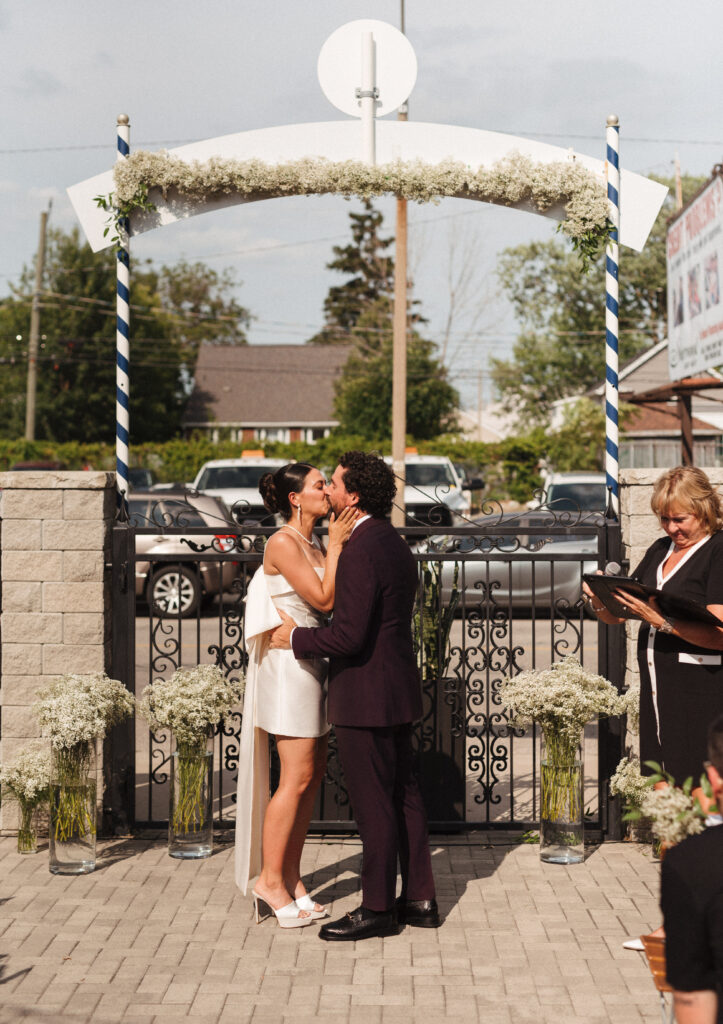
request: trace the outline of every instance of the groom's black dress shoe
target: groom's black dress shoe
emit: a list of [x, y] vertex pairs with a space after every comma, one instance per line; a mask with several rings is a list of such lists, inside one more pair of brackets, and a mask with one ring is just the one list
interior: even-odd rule
[[361, 906], [355, 910], [346, 914], [343, 918], [320, 927], [319, 937], [329, 941], [353, 941], [378, 936], [397, 935], [399, 930], [395, 910], [375, 912]]
[[440, 927], [441, 922], [436, 899], [424, 900], [408, 900], [400, 897], [396, 901], [397, 916], [400, 925], [406, 925], [429, 928], [436, 928]]

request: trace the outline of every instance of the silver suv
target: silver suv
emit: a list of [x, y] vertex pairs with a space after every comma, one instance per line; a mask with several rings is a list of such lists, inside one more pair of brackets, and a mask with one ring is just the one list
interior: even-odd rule
[[[199, 561], [190, 559], [191, 550], [181, 535], [164, 533], [165, 528], [176, 526], [193, 528], [204, 527], [209, 533], [193, 535], [193, 542], [220, 551], [232, 551], [236, 542], [235, 525], [225, 504], [217, 498], [206, 495], [194, 495], [178, 491], [173, 493], [131, 492], [128, 500], [130, 523], [136, 527], [157, 527], [157, 533], [136, 533], [136, 552], [145, 557], [135, 565], [135, 596], [145, 598], [156, 616], [194, 616], [203, 599], [229, 591], [239, 576], [239, 564], [231, 561]], [[154, 561], [154, 555], [178, 555], [178, 562]]]

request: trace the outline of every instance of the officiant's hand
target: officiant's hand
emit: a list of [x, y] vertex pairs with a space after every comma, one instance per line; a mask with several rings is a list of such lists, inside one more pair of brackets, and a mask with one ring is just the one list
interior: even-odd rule
[[614, 594], [629, 614], [644, 621], [657, 628], [665, 621], [665, 617], [661, 611], [655, 598], [651, 596], [647, 602], [622, 589], [617, 589]]
[[[589, 603], [594, 601], [594, 594], [587, 582], [583, 581], [582, 583], [583, 599], [587, 599]], [[603, 575], [603, 571], [601, 569], [597, 569], [595, 575]]]
[[283, 621], [282, 625], [270, 632], [270, 648], [287, 650], [291, 649], [290, 637], [293, 630], [298, 625], [287, 613], [279, 608], [278, 612]]

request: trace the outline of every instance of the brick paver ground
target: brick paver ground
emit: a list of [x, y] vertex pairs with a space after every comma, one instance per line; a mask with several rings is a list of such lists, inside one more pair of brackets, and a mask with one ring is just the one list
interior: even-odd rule
[[[124, 1024], [294, 1024], [322, 1020], [351, 1024], [460, 1021], [493, 1024], [584, 1024], [659, 1021], [659, 1002], [642, 955], [622, 950], [623, 938], [649, 930], [657, 924], [658, 866], [643, 847], [612, 842], [589, 850], [584, 864], [569, 867], [540, 864], [538, 846], [479, 835], [431, 839], [443, 924], [439, 930], [406, 928], [399, 936], [356, 943], [322, 943], [316, 927], [282, 931], [271, 919], [255, 925], [250, 901], [233, 884], [233, 846], [219, 841], [212, 857], [199, 863], [171, 860], [161, 841], [101, 841], [97, 869], [92, 875], [72, 878], [49, 875], [46, 854], [18, 857], [13, 838], [0, 839], [0, 1022]], [[359, 904], [360, 845], [356, 839], [311, 838], [305, 852], [306, 879], [336, 917]]]

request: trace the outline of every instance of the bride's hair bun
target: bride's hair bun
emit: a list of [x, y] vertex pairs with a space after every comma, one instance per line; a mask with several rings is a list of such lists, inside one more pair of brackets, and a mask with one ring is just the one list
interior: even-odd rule
[[313, 467], [309, 464], [297, 462], [284, 465], [273, 474], [267, 473], [260, 479], [259, 488], [266, 509], [273, 514], [280, 513], [283, 518], [287, 520], [292, 517], [292, 509], [289, 499], [289, 493], [302, 491], [306, 476]]
[[273, 473], [266, 473], [261, 478], [259, 482], [259, 490], [262, 497], [265, 508], [274, 515], [279, 511], [278, 499]]

